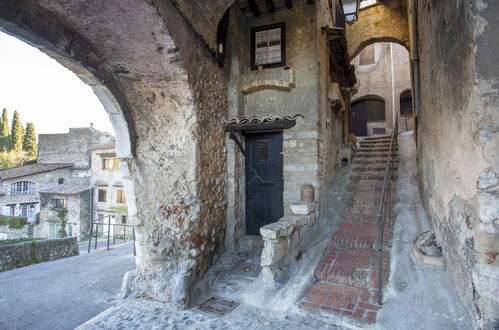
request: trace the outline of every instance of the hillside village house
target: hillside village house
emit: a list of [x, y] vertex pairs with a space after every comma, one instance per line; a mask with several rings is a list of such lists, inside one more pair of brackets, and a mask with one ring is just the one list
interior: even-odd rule
[[[38, 159], [36, 163], [0, 171], [0, 177], [2, 184], [2, 194], [0, 198], [1, 211], [3, 215], [25, 216], [31, 226], [29, 235], [36, 237], [46, 237], [53, 238], [59, 236], [60, 225], [62, 220], [55, 215], [57, 210], [68, 209], [65, 221], [68, 225], [66, 233], [82, 239], [88, 228], [91, 201], [90, 196], [90, 147], [110, 142], [114, 139], [109, 133], [101, 132], [91, 127], [85, 128], [70, 128], [68, 133], [62, 134], [40, 134], [38, 140]], [[0, 230], [9, 231], [9, 238], [16, 234], [6, 228]], [[28, 235], [27, 231], [21, 231], [18, 235]]]
[[[91, 154], [91, 184], [93, 188], [93, 220], [103, 219], [105, 223], [109, 220], [104, 218], [108, 216], [115, 216], [110, 218], [111, 224], [126, 224], [128, 222], [128, 212], [122, 174], [119, 167], [119, 160], [116, 156], [115, 143], [111, 143], [90, 148]], [[111, 236], [114, 232], [114, 226], [111, 226]], [[103, 231], [108, 230], [104, 226]]]

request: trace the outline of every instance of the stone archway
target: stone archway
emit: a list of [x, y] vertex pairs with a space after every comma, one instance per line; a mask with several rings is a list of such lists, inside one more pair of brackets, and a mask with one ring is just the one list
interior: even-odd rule
[[360, 53], [361, 50], [368, 45], [378, 42], [392, 42], [400, 44], [409, 49], [409, 43], [410, 39], [407, 12], [405, 1], [393, 0], [387, 0], [373, 6], [362, 9], [359, 13], [359, 19], [355, 24], [347, 26], [346, 31], [348, 46], [348, 53], [351, 60]]
[[149, 1], [128, 0], [116, 2], [96, 0], [84, 1], [24, 1], [8, 0], [0, 2], [0, 25], [3, 30], [37, 47], [77, 74], [83, 81], [92, 86], [107, 110], [117, 132], [119, 155], [125, 162], [125, 176], [132, 180], [126, 192], [136, 200], [136, 210], [130, 209], [137, 217], [138, 251], [137, 270], [125, 278], [130, 294], [167, 302], [173, 301], [179, 308], [189, 304], [191, 287], [220, 255], [223, 244], [226, 211], [225, 154], [222, 121], [226, 111], [226, 73], [213, 62], [209, 48], [175, 6], [168, 2], [157, 3], [155, 8]]

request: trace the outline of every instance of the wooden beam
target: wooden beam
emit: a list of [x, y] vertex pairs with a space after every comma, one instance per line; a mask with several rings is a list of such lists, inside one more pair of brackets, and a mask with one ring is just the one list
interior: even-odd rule
[[292, 0], [284, 0], [285, 2], [286, 7], [287, 9], [291, 9], [293, 6]]
[[259, 17], [261, 13], [255, 0], [248, 0], [248, 3], [250, 8], [252, 12], [255, 17]]
[[269, 13], [274, 13], [276, 11], [276, 7], [273, 1], [274, 0], [265, 0], [265, 4], [266, 8]]

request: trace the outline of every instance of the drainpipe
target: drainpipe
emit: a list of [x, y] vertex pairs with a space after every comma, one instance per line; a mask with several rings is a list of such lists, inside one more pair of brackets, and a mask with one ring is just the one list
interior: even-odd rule
[[397, 116], [395, 104], [396, 100], [395, 91], [395, 75], [394, 68], [393, 47], [393, 43], [390, 43], [390, 50], [391, 70], [391, 79], [392, 99], [392, 130], [396, 129], [395, 128], [396, 116]]
[[[415, 117], [419, 117], [420, 113], [420, 105], [419, 101], [420, 95], [420, 83], [419, 62], [418, 51], [417, 28], [417, 0], [412, 0], [411, 10], [411, 26], [412, 30], [411, 39], [412, 50], [411, 55], [412, 73], [413, 93], [413, 106]], [[415, 128], [415, 135], [416, 133], [416, 126]], [[417, 121], [417, 118], [414, 119]]]

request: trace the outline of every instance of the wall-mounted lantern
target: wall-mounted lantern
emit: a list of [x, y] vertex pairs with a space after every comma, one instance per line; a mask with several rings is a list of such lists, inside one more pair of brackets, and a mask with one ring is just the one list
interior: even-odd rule
[[342, 0], [342, 4], [345, 20], [346, 23], [351, 24], [358, 20], [358, 16], [360, 5], [360, 0]]

